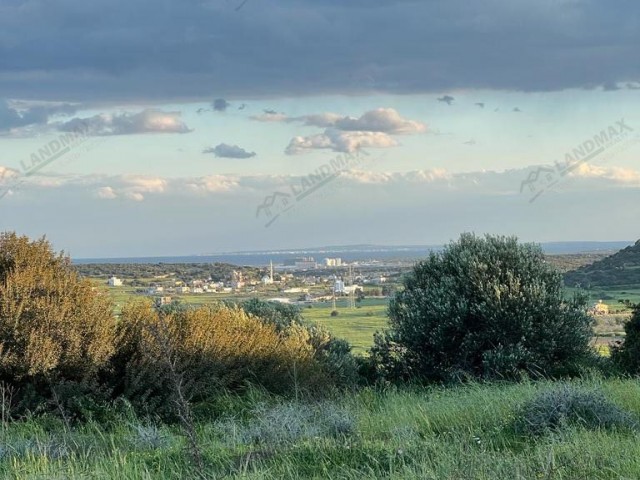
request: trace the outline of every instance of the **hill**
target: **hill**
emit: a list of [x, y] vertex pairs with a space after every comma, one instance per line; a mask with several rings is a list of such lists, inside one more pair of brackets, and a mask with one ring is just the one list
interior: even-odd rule
[[627, 247], [610, 256], [597, 261], [591, 264], [580, 267], [565, 274], [564, 278], [566, 286], [573, 287], [579, 284], [583, 287], [600, 287], [605, 286], [636, 285], [640, 284], [640, 239], [635, 244]]

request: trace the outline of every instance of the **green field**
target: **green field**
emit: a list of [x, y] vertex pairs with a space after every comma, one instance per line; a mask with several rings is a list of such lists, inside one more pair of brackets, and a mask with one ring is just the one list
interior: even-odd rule
[[364, 299], [356, 308], [350, 309], [346, 300], [337, 301], [338, 317], [331, 317], [332, 305], [319, 303], [303, 310], [303, 316], [306, 320], [315, 322], [328, 328], [335, 336], [346, 339], [353, 347], [354, 353], [364, 353], [373, 344], [373, 334], [377, 331], [382, 330], [387, 324], [387, 299]]

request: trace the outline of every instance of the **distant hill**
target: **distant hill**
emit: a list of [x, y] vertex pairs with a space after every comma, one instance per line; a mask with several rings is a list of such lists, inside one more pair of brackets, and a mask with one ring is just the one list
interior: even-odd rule
[[597, 287], [619, 285], [640, 285], [640, 239], [635, 244], [627, 247], [610, 256], [606, 257], [591, 264], [583, 266], [575, 270], [566, 273], [564, 277], [566, 285], [572, 287], [579, 284], [583, 287]]

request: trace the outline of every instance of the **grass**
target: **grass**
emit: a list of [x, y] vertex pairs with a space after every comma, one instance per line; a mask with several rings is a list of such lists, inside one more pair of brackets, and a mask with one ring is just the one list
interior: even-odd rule
[[[633, 430], [593, 429], [570, 425], [560, 430], [533, 438], [516, 433], [513, 425], [523, 406], [543, 392], [554, 388], [553, 382], [525, 382], [518, 384], [474, 384], [448, 388], [368, 389], [313, 402], [278, 399], [255, 393], [249, 398], [240, 398], [226, 416], [198, 422], [197, 434], [205, 459], [205, 478], [287, 479], [306, 478], [366, 479], [372, 478], [471, 479], [599, 479], [640, 478], [640, 435]], [[139, 419], [129, 413], [116, 415], [109, 425], [84, 424], [67, 432], [61, 422], [51, 418], [33, 419], [4, 425], [0, 453], [0, 478], [33, 478], [150, 479], [197, 478], [185, 449], [185, 442], [177, 429], [166, 426], [153, 427], [149, 420]], [[602, 391], [607, 399], [637, 419], [640, 415], [640, 384], [634, 380], [604, 380], [595, 378], [571, 382], [574, 388]]]
[[337, 304], [339, 314], [335, 317], [331, 317], [332, 303], [315, 304], [310, 308], [303, 309], [303, 317], [307, 320], [324, 326], [336, 336], [347, 340], [353, 347], [354, 353], [363, 354], [373, 344], [373, 335], [376, 331], [381, 330], [387, 326], [387, 299], [365, 299], [354, 308], [349, 308], [347, 299], [340, 299]]

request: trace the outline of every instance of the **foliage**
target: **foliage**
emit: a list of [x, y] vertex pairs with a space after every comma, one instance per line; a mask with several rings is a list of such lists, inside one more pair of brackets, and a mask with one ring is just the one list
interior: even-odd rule
[[640, 374], [640, 304], [633, 305], [633, 312], [631, 317], [628, 322], [624, 325], [625, 337], [621, 343], [611, 348], [611, 359], [622, 371], [634, 375]]
[[347, 436], [354, 432], [356, 425], [355, 418], [343, 407], [333, 402], [326, 401], [314, 404], [305, 404], [290, 401], [275, 405], [258, 404], [251, 413], [249, 421], [239, 425], [233, 419], [228, 418], [218, 422], [216, 426], [223, 435], [232, 442], [249, 445], [260, 444], [271, 446], [283, 444], [291, 444], [299, 441], [317, 439], [323, 437], [333, 438]]
[[71, 266], [68, 258], [53, 252], [51, 246], [44, 238], [36, 241], [10, 233], [2, 233], [0, 237], [0, 380], [16, 389], [15, 414], [53, 402], [60, 408], [79, 393], [86, 395], [94, 389], [99, 375], [114, 351], [113, 343], [115, 324], [109, 299], [93, 289], [89, 281], [81, 280]]
[[175, 401], [170, 373], [173, 368], [181, 377], [181, 387], [186, 398], [196, 403], [209, 399], [224, 390], [241, 391], [250, 383], [260, 386], [272, 392], [281, 393], [292, 392], [295, 388], [312, 389], [324, 384], [326, 378], [320, 365], [315, 361], [307, 330], [294, 324], [285, 331], [279, 332], [275, 325], [266, 323], [246, 314], [242, 309], [221, 304], [193, 309], [180, 310], [166, 314], [156, 311], [149, 302], [135, 302], [124, 307], [117, 334], [117, 353], [113, 359], [115, 392], [124, 395], [135, 406], [145, 411], [170, 416], [171, 401]]
[[298, 306], [276, 302], [269, 302], [255, 298], [241, 304], [244, 311], [255, 316], [265, 323], [276, 326], [277, 331], [287, 334], [293, 325], [307, 330], [308, 342], [312, 349], [314, 358], [322, 367], [325, 373], [331, 380], [331, 386], [356, 386], [359, 382], [357, 359], [351, 354], [351, 347], [347, 341], [333, 336], [326, 328], [304, 321]]
[[303, 321], [300, 309], [294, 305], [278, 302], [272, 302], [261, 300], [257, 298], [253, 298], [242, 303], [241, 306], [246, 313], [259, 318], [264, 322], [275, 325], [276, 329], [280, 331], [284, 330], [293, 325], [301, 325]]
[[529, 435], [539, 435], [560, 430], [573, 425], [588, 429], [637, 429], [637, 423], [633, 416], [613, 403], [599, 390], [585, 390], [566, 384], [562, 384], [549, 390], [545, 390], [523, 405], [516, 417], [514, 424], [515, 431], [520, 434]]
[[382, 334], [377, 335], [371, 353], [380, 375], [391, 380], [408, 379], [444, 381], [462, 377], [513, 378], [524, 372], [536, 375], [556, 375], [576, 372], [579, 365], [592, 355], [589, 344], [592, 334], [592, 320], [586, 313], [587, 298], [579, 293], [565, 302], [561, 276], [545, 262], [541, 248], [531, 244], [519, 244], [515, 238], [487, 236], [483, 238], [464, 233], [458, 242], [450, 244], [441, 253], [432, 253], [428, 259], [417, 264], [404, 281], [404, 289], [396, 294], [389, 306], [390, 328]]

